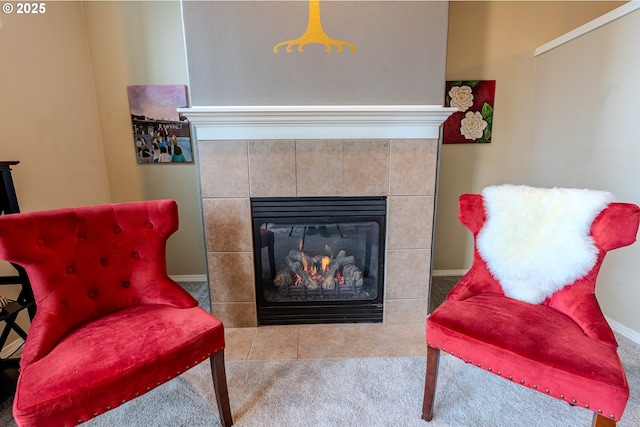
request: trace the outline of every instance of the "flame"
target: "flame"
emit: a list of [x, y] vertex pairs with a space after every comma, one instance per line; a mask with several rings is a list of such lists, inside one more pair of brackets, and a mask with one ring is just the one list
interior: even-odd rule
[[323, 256], [321, 260], [321, 264], [322, 270], [323, 272], [327, 271], [328, 266], [330, 262], [330, 258], [326, 256]]
[[[327, 256], [308, 258], [304, 254], [302, 241], [300, 241], [299, 245], [302, 256], [300, 261], [302, 269], [308, 274], [311, 279], [318, 281], [322, 281], [327, 275], [329, 271], [329, 267], [332, 260], [332, 249], [330, 245], [325, 245], [325, 249], [331, 256]], [[337, 285], [343, 286], [346, 278], [338, 271], [334, 273], [334, 279]], [[296, 273], [292, 272], [294, 277], [294, 286], [302, 285], [303, 279]]]

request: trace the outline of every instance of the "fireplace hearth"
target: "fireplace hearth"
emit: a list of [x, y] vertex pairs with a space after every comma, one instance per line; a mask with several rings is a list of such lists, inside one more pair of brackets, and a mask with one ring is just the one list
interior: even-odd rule
[[382, 322], [383, 316], [386, 197], [294, 197], [290, 198], [251, 198], [257, 316], [259, 325], [362, 322]]

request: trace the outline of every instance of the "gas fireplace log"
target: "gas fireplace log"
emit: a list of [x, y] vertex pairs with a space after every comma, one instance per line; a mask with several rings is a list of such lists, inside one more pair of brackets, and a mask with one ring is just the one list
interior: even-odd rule
[[329, 264], [329, 269], [325, 278], [322, 284], [323, 289], [335, 289], [335, 276], [337, 272], [346, 266], [355, 264], [355, 260], [354, 256], [344, 256], [347, 254], [343, 251], [340, 251], [337, 255]]
[[323, 256], [317, 256], [311, 257], [293, 248], [288, 254], [288, 258], [296, 261], [303, 265], [309, 266], [314, 265], [319, 267], [322, 263]]
[[[353, 290], [362, 287], [363, 280], [361, 271], [355, 265], [355, 256], [346, 256], [345, 250], [339, 251], [335, 258], [331, 259], [325, 256], [317, 256], [311, 257], [296, 249], [291, 249], [286, 259], [286, 262], [291, 272], [295, 273], [300, 279], [301, 285], [310, 290], [316, 290], [320, 286], [326, 290], [333, 290], [336, 286], [336, 276], [340, 271], [345, 278], [345, 283]], [[324, 264], [328, 263], [326, 272], [321, 273], [324, 277], [320, 282], [311, 270], [307, 271], [307, 268], [313, 267], [313, 271], [321, 271], [324, 259]], [[293, 283], [287, 283], [284, 279], [276, 280], [278, 286], [281, 284], [287, 286], [293, 285]], [[347, 274], [343, 273], [346, 268]]]
[[345, 279], [345, 285], [352, 288], [354, 292], [360, 290], [363, 286], [363, 277], [362, 273], [358, 267], [353, 264], [344, 266], [342, 273]]
[[290, 270], [281, 270], [281, 271], [277, 273], [276, 277], [274, 280], [274, 285], [279, 287], [282, 286], [289, 286], [293, 285], [293, 283]]
[[301, 263], [291, 258], [287, 257], [286, 262], [292, 272], [299, 276], [302, 281], [302, 285], [311, 290], [317, 289], [319, 285], [314, 279], [312, 279], [302, 266]]

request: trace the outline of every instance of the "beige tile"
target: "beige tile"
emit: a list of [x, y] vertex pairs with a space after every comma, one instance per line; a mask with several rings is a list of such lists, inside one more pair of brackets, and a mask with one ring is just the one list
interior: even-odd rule
[[345, 358], [345, 348], [344, 337], [341, 325], [311, 325], [300, 327], [300, 334], [297, 359]]
[[298, 140], [296, 143], [296, 162], [297, 196], [333, 196], [342, 194], [342, 142], [339, 140]]
[[264, 326], [258, 328], [250, 351], [247, 360], [265, 360], [288, 359], [296, 359], [297, 355], [299, 335], [299, 327], [293, 326], [282, 327], [276, 326]]
[[334, 358], [395, 357], [409, 357], [424, 356], [426, 350], [425, 343], [425, 317], [419, 323], [409, 324], [342, 324], [273, 326], [232, 328], [225, 325], [225, 337], [226, 341], [225, 358], [231, 361], [251, 360]]
[[432, 236], [434, 198], [430, 196], [393, 196], [388, 198], [388, 232], [387, 249], [398, 249], [417, 248], [430, 249]]
[[436, 174], [438, 141], [435, 139], [421, 140], [392, 140], [390, 147], [390, 164], [389, 169], [390, 195], [434, 195]]
[[392, 357], [396, 352], [393, 341], [392, 335], [383, 324], [360, 324], [343, 328], [345, 344], [345, 357], [352, 358], [383, 357]]
[[394, 299], [404, 299], [427, 298], [429, 293], [430, 255], [431, 251], [427, 249], [418, 249], [396, 250], [391, 249], [387, 251], [386, 264], [386, 278], [385, 283], [386, 297]]
[[256, 328], [251, 327], [249, 328], [225, 328], [225, 360], [230, 361], [245, 361], [247, 358], [254, 338], [256, 333]]
[[225, 302], [255, 302], [255, 291], [253, 269], [253, 262], [252, 253], [246, 252], [207, 252], [208, 270], [208, 274], [210, 285], [210, 294], [211, 298], [214, 303]]
[[389, 140], [344, 140], [342, 146], [342, 196], [379, 196], [388, 194], [389, 188]]
[[257, 322], [256, 307], [255, 302], [228, 302], [218, 303], [212, 302], [212, 313], [223, 322], [225, 328], [234, 328], [257, 327]]
[[395, 324], [424, 324], [427, 314], [427, 299], [387, 299], [385, 302], [384, 322], [388, 325]]
[[223, 198], [221, 199], [203, 199], [203, 207], [204, 223], [206, 242], [206, 249], [209, 251], [253, 251], [252, 236], [250, 203], [248, 198]]
[[400, 357], [411, 357], [424, 356], [426, 353], [426, 346], [425, 333], [426, 329], [425, 325], [426, 319], [422, 323], [414, 324], [393, 324], [385, 325], [386, 329], [390, 332], [393, 338], [392, 339], [396, 351], [395, 356]]
[[247, 141], [198, 141], [198, 161], [200, 172], [201, 191], [203, 197], [249, 197], [249, 179], [247, 145]]
[[296, 145], [294, 140], [255, 140], [249, 142], [250, 186], [251, 197], [296, 197]]

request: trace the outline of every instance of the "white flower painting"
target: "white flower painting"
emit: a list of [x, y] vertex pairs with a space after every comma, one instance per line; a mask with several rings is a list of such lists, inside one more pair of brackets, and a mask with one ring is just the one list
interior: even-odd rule
[[443, 136], [443, 143], [447, 144], [464, 143], [490, 143], [492, 138], [494, 109], [495, 80], [470, 80], [466, 81], [447, 81], [445, 93], [445, 106], [455, 107], [458, 111], [454, 112], [444, 123]]

